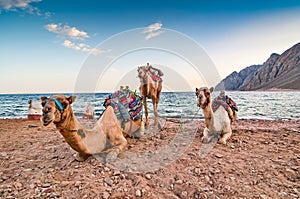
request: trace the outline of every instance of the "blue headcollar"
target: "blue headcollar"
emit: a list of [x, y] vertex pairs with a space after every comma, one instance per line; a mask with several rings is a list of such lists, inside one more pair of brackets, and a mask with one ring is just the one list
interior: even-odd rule
[[[50, 98], [49, 100], [53, 100], [55, 103], [55, 104], [61, 113], [64, 109], [63, 106], [61, 102], [55, 98]], [[48, 100], [46, 100], [46, 104], [48, 101]]]
[[63, 106], [61, 102], [55, 98], [51, 98], [51, 101], [52, 99], [55, 103], [60, 112], [62, 112], [64, 110]]

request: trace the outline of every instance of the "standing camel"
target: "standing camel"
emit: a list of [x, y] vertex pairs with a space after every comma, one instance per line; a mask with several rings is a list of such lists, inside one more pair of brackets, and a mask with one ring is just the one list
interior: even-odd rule
[[162, 88], [162, 79], [159, 77], [163, 75], [163, 73], [158, 69], [156, 69], [147, 63], [147, 66], [142, 66], [138, 67], [137, 72], [138, 70], [138, 76], [140, 80], [140, 88], [139, 86], [140, 93], [141, 97], [142, 95], [145, 112], [146, 121], [145, 122], [145, 126], [149, 126], [148, 115], [148, 111], [146, 99], [148, 98], [152, 100], [154, 115], [155, 116], [154, 121], [154, 125], [158, 125], [158, 128], [161, 129], [161, 127], [158, 121], [158, 112], [157, 110], [161, 92]]

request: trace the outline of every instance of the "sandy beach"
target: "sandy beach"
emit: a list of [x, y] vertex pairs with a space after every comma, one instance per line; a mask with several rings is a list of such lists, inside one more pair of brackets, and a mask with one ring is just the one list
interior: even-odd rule
[[[181, 156], [170, 164], [158, 170], [144, 173], [135, 173], [119, 171], [92, 157], [84, 162], [76, 162], [73, 157], [75, 153], [64, 141], [62, 137], [55, 129], [54, 124], [43, 128], [39, 121], [31, 121], [24, 119], [1, 119], [0, 124], [1, 139], [0, 144], [0, 198], [175, 198], [259, 198], [263, 199], [272, 198], [300, 198], [300, 120], [288, 121], [272, 121], [251, 119], [245, 120], [237, 120], [233, 127], [233, 135], [226, 146], [218, 144], [204, 157], [200, 158], [199, 153], [202, 145], [200, 141], [204, 126], [204, 122], [199, 120], [197, 124], [199, 128], [192, 143]], [[155, 150], [171, 141], [175, 135], [174, 126], [178, 126], [179, 121], [174, 119], [166, 122], [164, 130], [149, 138], [134, 139], [128, 138], [128, 152], [143, 150]]]

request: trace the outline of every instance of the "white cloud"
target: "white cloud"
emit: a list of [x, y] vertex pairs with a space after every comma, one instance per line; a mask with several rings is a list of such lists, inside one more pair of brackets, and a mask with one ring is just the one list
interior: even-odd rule
[[150, 25], [144, 29], [143, 33], [146, 34], [145, 39], [148, 40], [154, 37], [156, 37], [163, 33], [164, 31], [159, 30], [162, 28], [162, 24], [161, 22], [157, 22], [155, 23]]
[[104, 53], [110, 52], [110, 50], [103, 50], [95, 48], [91, 48], [89, 45], [82, 43], [77, 44], [69, 40], [64, 40], [63, 44], [62, 45], [68, 48], [75, 49], [73, 50], [79, 51], [91, 53], [93, 55], [98, 55]]
[[164, 32], [165, 31], [154, 31], [156, 32], [151, 32], [146, 35], [145, 38], [147, 40], [148, 40], [154, 37], [158, 36]]
[[84, 39], [89, 38], [89, 36], [87, 32], [81, 31], [79, 30], [75, 27], [71, 27], [67, 25], [64, 25], [62, 28], [61, 24], [56, 24], [52, 23], [45, 26], [45, 29], [49, 31], [50, 32], [52, 32], [62, 36], [66, 36], [71, 38], [74, 39]]
[[40, 16], [41, 15], [42, 15], [39, 9], [29, 4], [36, 2], [40, 2], [43, 0], [0, 0], [0, 12], [1, 14], [1, 10], [12, 11], [16, 11], [20, 9], [25, 11], [31, 14], [35, 13], [36, 14]]
[[2, 8], [6, 10], [12, 10], [18, 8], [24, 9], [30, 7], [31, 7], [33, 6], [29, 5], [30, 3], [35, 2], [39, 2], [42, 0], [0, 0], [0, 8]]
[[147, 27], [143, 32], [146, 33], [150, 33], [161, 29], [162, 25], [162, 23], [161, 22], [157, 22], [157, 23], [152, 24]]

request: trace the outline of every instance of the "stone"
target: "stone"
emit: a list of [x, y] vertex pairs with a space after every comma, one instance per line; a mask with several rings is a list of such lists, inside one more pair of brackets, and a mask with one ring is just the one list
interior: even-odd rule
[[135, 195], [137, 197], [141, 197], [142, 195], [142, 194], [141, 190], [136, 190]]
[[110, 193], [109, 193], [107, 191], [103, 192], [103, 196], [102, 194], [103, 199], [108, 199], [110, 197]]
[[150, 180], [151, 179], [151, 175], [150, 174], [146, 174], [145, 177], [146, 179]]

